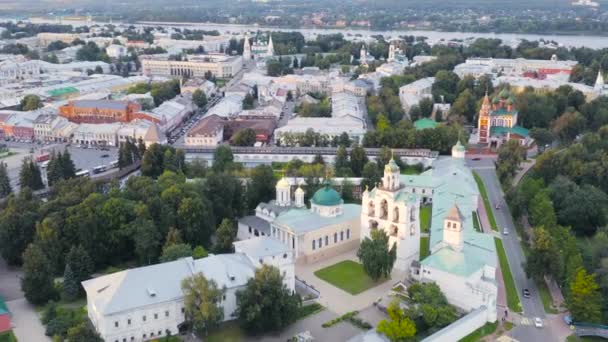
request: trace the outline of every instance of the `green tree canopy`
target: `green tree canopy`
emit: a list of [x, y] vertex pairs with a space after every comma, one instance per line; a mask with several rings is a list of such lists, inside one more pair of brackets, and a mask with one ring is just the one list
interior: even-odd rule
[[221, 322], [224, 317], [223, 307], [217, 304], [222, 302], [222, 297], [227, 290], [220, 288], [214, 280], [209, 280], [204, 277], [202, 273], [197, 273], [192, 276], [182, 280], [181, 287], [184, 294], [184, 305], [186, 320], [192, 324], [193, 329], [198, 336], [206, 336], [207, 332]]
[[396, 257], [396, 243], [389, 250], [389, 239], [384, 230], [373, 230], [371, 234], [371, 239], [366, 237], [361, 244], [357, 254], [357, 256], [362, 263], [367, 274], [375, 281], [381, 278], [390, 276]]

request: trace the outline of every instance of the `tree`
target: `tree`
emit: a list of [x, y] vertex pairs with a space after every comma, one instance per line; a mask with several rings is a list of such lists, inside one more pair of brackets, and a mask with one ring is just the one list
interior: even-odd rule
[[224, 145], [220, 145], [215, 149], [214, 154], [213, 170], [218, 172], [222, 172], [228, 169], [233, 165], [234, 157], [230, 146]]
[[496, 166], [497, 174], [502, 184], [506, 184], [511, 181], [512, 177], [515, 175], [526, 152], [525, 148], [520, 145], [518, 141], [514, 140], [511, 140], [503, 144], [502, 144], [498, 151], [498, 156]]
[[572, 108], [568, 110], [558, 118], [557, 118], [553, 124], [553, 131], [559, 140], [565, 143], [569, 143], [573, 141], [584, 129], [586, 125], [586, 120], [584, 116], [580, 113]]
[[385, 335], [391, 342], [398, 342], [407, 341], [416, 334], [416, 325], [405, 313], [400, 307], [398, 300], [393, 300], [387, 309], [387, 312], [390, 320], [385, 319], [380, 321], [377, 328], [378, 332]]
[[534, 139], [538, 147], [541, 152], [545, 150], [545, 146], [549, 145], [553, 142], [555, 138], [553, 134], [549, 129], [543, 128], [534, 127], [529, 132], [530, 136]]
[[588, 274], [584, 268], [580, 268], [577, 272], [575, 278], [570, 284], [570, 295], [567, 302], [567, 306], [574, 321], [584, 323], [597, 323], [601, 322], [602, 315], [601, 310], [602, 297], [597, 283], [595, 278], [595, 274]]
[[253, 109], [254, 107], [254, 103], [255, 99], [254, 99], [253, 95], [248, 93], [243, 100], [242, 105], [242, 106], [244, 110]]
[[76, 173], [76, 169], [70, 153], [69, 150], [65, 149], [61, 160], [61, 164], [62, 166], [64, 179], [67, 179], [74, 178]]
[[256, 132], [251, 128], [246, 128], [239, 131], [233, 136], [232, 140], [234, 145], [239, 146], [252, 146], [255, 144], [256, 140]]
[[21, 187], [23, 188], [27, 187], [33, 190], [41, 190], [44, 186], [41, 176], [40, 169], [36, 163], [30, 158], [25, 158], [22, 163], [19, 175], [20, 183]]
[[134, 232], [135, 252], [139, 259], [140, 263], [148, 265], [152, 263], [158, 256], [159, 249], [162, 236], [154, 223], [151, 219], [144, 217], [139, 217], [132, 223], [131, 228]]
[[352, 171], [356, 177], [361, 177], [364, 166], [368, 161], [367, 155], [363, 147], [356, 143], [351, 149], [350, 158], [350, 167]]
[[40, 108], [44, 106], [40, 98], [36, 95], [31, 94], [23, 97], [20, 103], [20, 110], [25, 111], [32, 111]]
[[218, 253], [227, 252], [231, 252], [233, 248], [233, 243], [236, 237], [236, 229], [235, 225], [233, 221], [229, 219], [223, 219], [216, 231], [216, 240], [215, 251]]
[[193, 102], [198, 106], [196, 107], [202, 108], [207, 104], [208, 100], [206, 95], [202, 90], [198, 89], [192, 94], [192, 98]]
[[273, 199], [275, 192], [276, 180], [271, 166], [267, 165], [259, 165], [251, 170], [250, 176], [250, 180], [247, 185], [246, 197], [247, 199], [249, 209], [255, 209], [260, 202], [267, 202]]
[[181, 287], [184, 294], [184, 305], [186, 320], [191, 323], [194, 331], [200, 336], [206, 336], [208, 331], [222, 321], [224, 314], [223, 307], [217, 304], [222, 303], [222, 298], [227, 289], [224, 288], [220, 289], [215, 281], [206, 279], [202, 273], [197, 273], [192, 276], [182, 280]]
[[79, 296], [80, 290], [80, 285], [73, 272], [69, 264], [68, 263], [65, 267], [63, 286], [63, 294], [65, 298], [69, 301], [73, 301]]
[[177, 260], [181, 258], [190, 257], [192, 256], [192, 249], [189, 244], [179, 243], [178, 244], [174, 244], [164, 247], [161, 257], [159, 259], [160, 262], [168, 262]]
[[342, 146], [339, 146], [337, 150], [334, 165], [337, 174], [338, 170], [349, 169], [350, 169], [350, 165], [348, 161], [348, 152], [347, 152], [345, 147], [341, 145]]
[[542, 191], [537, 194], [533, 198], [530, 203], [529, 210], [529, 219], [530, 223], [534, 226], [540, 226], [542, 225], [549, 228], [555, 226], [557, 223], [555, 212], [549, 196], [546, 191]]
[[67, 337], [66, 342], [103, 342], [103, 340], [95, 330], [91, 326], [88, 322], [83, 322], [75, 326], [69, 328], [67, 332]]
[[248, 280], [246, 287], [242, 290], [236, 293], [237, 305], [236, 315], [241, 326], [246, 330], [253, 333], [258, 333], [278, 330], [290, 324], [296, 320], [298, 308], [301, 306], [301, 300], [299, 296], [286, 287], [279, 270], [275, 267], [264, 264], [262, 267], [257, 269], [254, 277]]
[[23, 277], [21, 280], [21, 287], [24, 292], [26, 300], [35, 305], [41, 305], [45, 304], [50, 300], [55, 298], [54, 280], [51, 267], [46, 257], [40, 248], [34, 244], [30, 244], [23, 254]]
[[370, 161], [365, 164], [362, 174], [363, 179], [361, 184], [362, 188], [371, 190], [373, 188], [381, 181], [381, 177], [378, 166], [376, 163]]
[[61, 152], [55, 153], [54, 150], [51, 154], [49, 162], [47, 168], [47, 177], [49, 186], [51, 186], [58, 181], [65, 179], [63, 167], [62, 162], [62, 156]]
[[462, 115], [467, 121], [471, 123], [475, 122], [475, 117], [477, 113], [476, 104], [476, 100], [474, 96], [468, 88], [459, 94], [451, 108], [451, 114]]
[[371, 239], [367, 238], [362, 242], [358, 251], [357, 256], [362, 263], [367, 274], [375, 281], [381, 278], [390, 276], [396, 257], [396, 242], [389, 250], [389, 241], [388, 236], [384, 230], [374, 230], [371, 234]]
[[527, 259], [525, 267], [526, 274], [538, 281], [544, 281], [544, 276], [552, 276], [557, 279], [560, 275], [561, 269], [562, 269], [560, 253], [553, 239], [547, 230], [542, 227], [536, 227], [534, 230], [534, 238], [530, 249], [530, 253]]
[[27, 247], [33, 240], [36, 227], [36, 223], [39, 219], [39, 201], [33, 197], [31, 190], [24, 188], [17, 196], [8, 196], [8, 203], [4, 209], [0, 211], [0, 253], [9, 265], [20, 265], [22, 262], [22, 257], [23, 253]]
[[208, 256], [208, 252], [205, 250], [203, 246], [198, 246], [193, 250], [192, 257], [195, 259], [199, 259], [204, 258]]
[[93, 262], [84, 248], [80, 245], [76, 246], [73, 246], [68, 253], [65, 260], [66, 268], [64, 274], [68, 273], [68, 267], [73, 278], [71, 279], [74, 284], [70, 284], [75, 287], [76, 292], [71, 293], [67, 293], [68, 297], [74, 299], [84, 290], [79, 283], [90, 278], [94, 270]]
[[0, 198], [3, 198], [7, 196], [12, 193], [12, 188], [10, 183], [10, 179], [8, 175], [6, 163], [2, 162], [0, 162]]

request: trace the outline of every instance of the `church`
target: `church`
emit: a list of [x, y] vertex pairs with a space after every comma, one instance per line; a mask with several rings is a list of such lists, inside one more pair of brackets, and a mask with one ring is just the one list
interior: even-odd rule
[[492, 99], [491, 104], [487, 93], [484, 97], [479, 114], [478, 122], [477, 143], [491, 147], [497, 147], [510, 140], [516, 140], [521, 144], [526, 146], [530, 144], [531, 140], [528, 129], [518, 125], [518, 112], [515, 106], [515, 102], [513, 97], [509, 90], [505, 88], [496, 96]]
[[283, 243], [287, 248], [293, 252], [297, 263], [313, 263], [358, 248], [359, 244], [360, 230], [359, 217], [361, 210], [361, 205], [344, 203], [342, 197], [331, 185], [326, 179], [321, 188], [315, 192], [310, 201], [310, 208], [306, 207], [304, 191], [299, 185], [292, 195], [291, 186], [284, 177], [276, 185], [276, 199], [266, 203], [260, 203], [256, 209], [256, 215], [242, 218], [239, 222], [237, 238], [242, 240], [252, 238], [256, 236], [268, 236]]
[[248, 34], [246, 32], [245, 36], [243, 48], [243, 60], [262, 59], [274, 56], [274, 47], [272, 39], [272, 34], [270, 33], [267, 34], [267, 40], [264, 39], [258, 34], [252, 44], [250, 43]]

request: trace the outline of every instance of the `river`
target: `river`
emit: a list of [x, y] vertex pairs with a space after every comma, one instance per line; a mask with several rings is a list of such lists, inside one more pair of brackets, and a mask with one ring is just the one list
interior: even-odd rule
[[[595, 49], [608, 48], [608, 37], [591, 35], [531, 34], [509, 33], [484, 33], [462, 32], [448, 32], [417, 30], [399, 30], [381, 31], [366, 29], [338, 28], [281, 28], [250, 25], [204, 23], [151, 22], [150, 22], [138, 22], [133, 26], [164, 26], [206, 30], [217, 30], [223, 34], [241, 34], [246, 31], [268, 30], [277, 31], [294, 31], [301, 32], [307, 40], [313, 39], [318, 35], [336, 33], [342, 33], [346, 39], [355, 40], [371, 40], [373, 35], [381, 35], [388, 39], [397, 38], [404, 35], [423, 36], [428, 38], [430, 45], [443, 40], [463, 40], [469, 38], [498, 38], [508, 45], [515, 46], [522, 40], [536, 41], [542, 39], [556, 42], [560, 45], [567, 47], [587, 47]], [[62, 23], [78, 26], [98, 24], [102, 25], [106, 22], [70, 22], [66, 21]], [[54, 20], [37, 18], [31, 22], [39, 22], [58, 23]], [[125, 24], [118, 22], [112, 22], [116, 25]]]

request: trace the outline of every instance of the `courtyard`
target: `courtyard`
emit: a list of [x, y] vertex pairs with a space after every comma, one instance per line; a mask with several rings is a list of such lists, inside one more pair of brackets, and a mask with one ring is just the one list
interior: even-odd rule
[[380, 279], [376, 282], [366, 274], [362, 264], [356, 262], [351, 260], [345, 260], [319, 270], [314, 273], [316, 276], [337, 287], [353, 295], [355, 295], [382, 283], [389, 279]]

